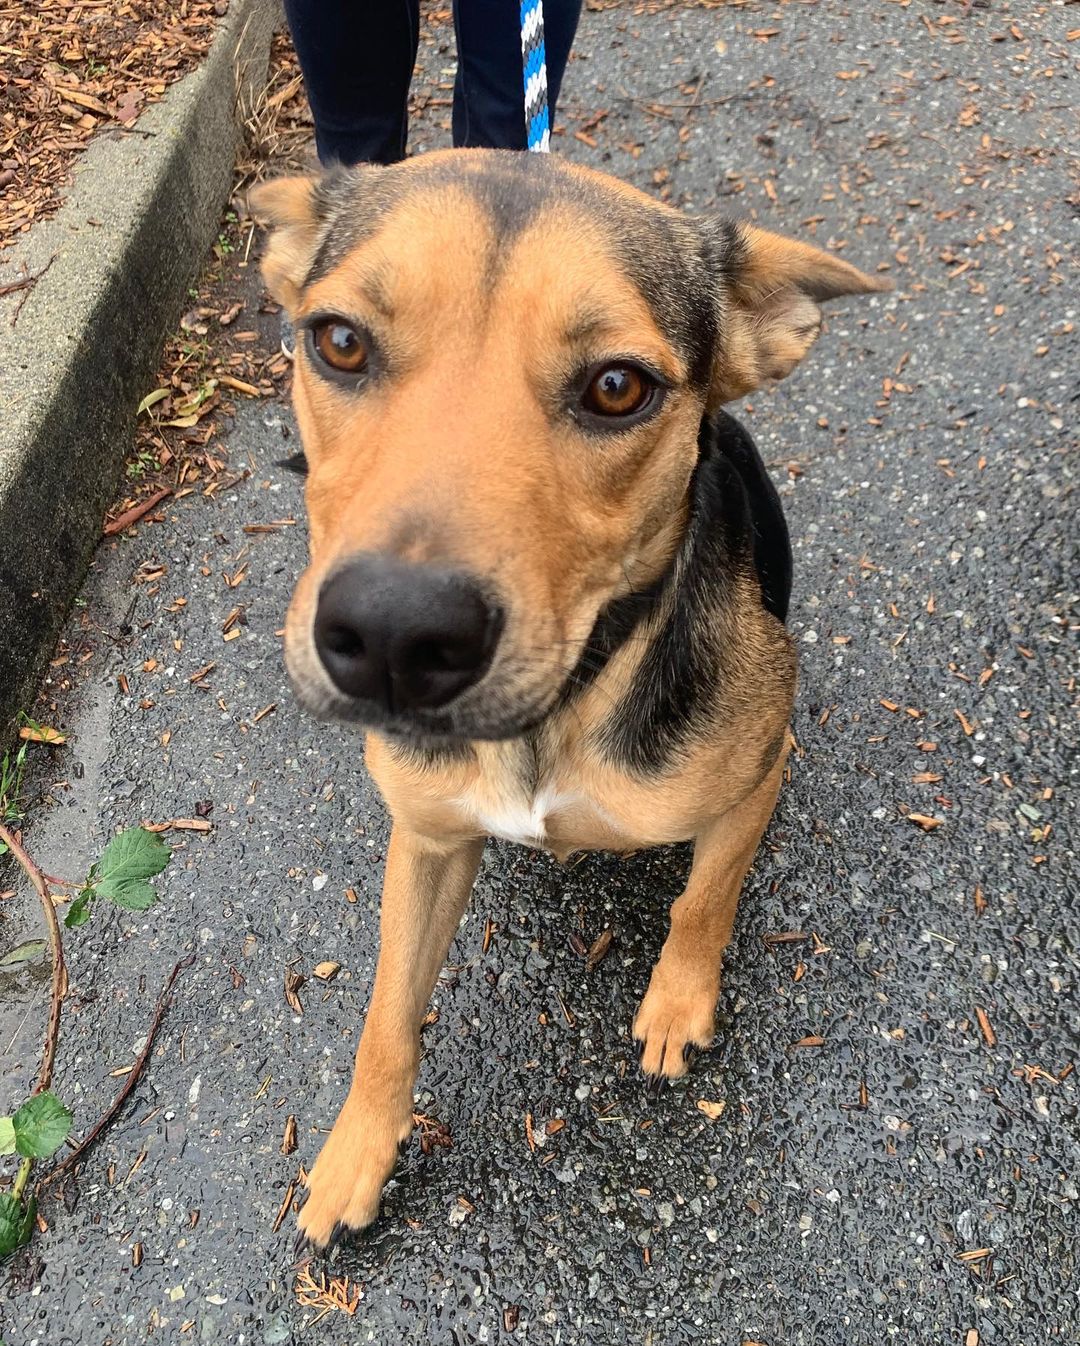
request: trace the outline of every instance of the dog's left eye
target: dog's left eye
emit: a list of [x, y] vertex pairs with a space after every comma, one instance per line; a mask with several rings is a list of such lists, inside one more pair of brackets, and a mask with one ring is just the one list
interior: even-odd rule
[[652, 400], [658, 387], [642, 370], [630, 365], [611, 364], [603, 367], [593, 375], [581, 398], [581, 406], [587, 412], [595, 416], [607, 418], [626, 418], [644, 410]]
[[338, 319], [328, 319], [319, 322], [311, 328], [313, 347], [319, 358], [333, 369], [346, 373], [361, 373], [368, 362], [368, 346], [364, 339], [352, 326]]

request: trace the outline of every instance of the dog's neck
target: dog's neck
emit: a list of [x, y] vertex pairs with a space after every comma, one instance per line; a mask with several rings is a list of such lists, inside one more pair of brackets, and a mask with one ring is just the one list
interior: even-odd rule
[[619, 682], [623, 689], [596, 735], [605, 754], [627, 768], [645, 771], [660, 769], [692, 730], [700, 709], [714, 700], [725, 662], [725, 651], [715, 638], [717, 612], [724, 608], [726, 588], [745, 567], [745, 495], [723, 449], [727, 417], [703, 417], [699, 432], [699, 458], [689, 484], [681, 538], [668, 567], [645, 589], [617, 598], [601, 613], [578, 662], [565, 683], [556, 714], [567, 710], [600, 681], [617, 655], [630, 659], [632, 668], [620, 670]]
[[699, 459], [690, 480], [673, 543], [668, 549], [670, 559], [657, 576], [638, 590], [631, 590], [610, 602], [601, 612], [574, 668], [568, 676], [558, 705], [566, 706], [599, 677], [616, 653], [662, 608], [669, 614], [678, 603], [676, 589], [680, 572], [684, 572], [695, 546], [700, 519], [700, 476], [702, 459], [713, 452], [715, 432], [707, 416], [702, 418], [699, 432]]

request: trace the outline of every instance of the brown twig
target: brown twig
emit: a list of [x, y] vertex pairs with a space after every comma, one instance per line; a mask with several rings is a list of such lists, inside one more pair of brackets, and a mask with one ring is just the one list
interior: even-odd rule
[[52, 983], [49, 1022], [46, 1033], [38, 1079], [33, 1091], [35, 1095], [47, 1090], [51, 1082], [59, 1029], [62, 1001], [66, 992], [67, 978], [60, 930], [50, 890], [44, 876], [22, 845], [16, 834], [0, 823], [0, 841], [4, 842], [23, 869], [38, 893], [45, 916], [49, 939], [52, 967]]
[[25, 303], [33, 286], [48, 270], [56, 259], [59, 253], [54, 253], [49, 260], [38, 272], [24, 277], [18, 281], [0, 287], [0, 298], [4, 298], [13, 293], [20, 291], [24, 292], [13, 310], [9, 325], [15, 326]]
[[44, 1179], [41, 1186], [48, 1184], [68, 1169], [85, 1154], [116, 1116], [142, 1074], [164, 1015], [169, 1006], [174, 984], [181, 971], [191, 966], [195, 959], [194, 951], [175, 964], [163, 987], [147, 1034], [145, 1043], [123, 1085], [107, 1109], [84, 1137]]
[[43, 872], [43, 877], [47, 883], [55, 887], [66, 888], [72, 888], [81, 886], [80, 882], [62, 878]]
[[171, 487], [163, 487], [136, 505], [105, 524], [103, 528], [103, 535], [107, 537], [119, 534], [138, 521], [174, 492]]

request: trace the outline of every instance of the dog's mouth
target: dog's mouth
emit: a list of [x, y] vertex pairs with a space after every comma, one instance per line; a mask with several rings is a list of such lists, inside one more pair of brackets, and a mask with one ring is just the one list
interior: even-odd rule
[[500, 696], [492, 689], [485, 689], [482, 696], [464, 696], [456, 703], [440, 708], [414, 708], [404, 711], [367, 699], [345, 697], [318, 684], [314, 686], [306, 676], [291, 674], [290, 680], [296, 697], [308, 711], [321, 721], [353, 724], [420, 748], [461, 745], [471, 741], [496, 741], [517, 738], [539, 727], [560, 702], [560, 691], [525, 701]]

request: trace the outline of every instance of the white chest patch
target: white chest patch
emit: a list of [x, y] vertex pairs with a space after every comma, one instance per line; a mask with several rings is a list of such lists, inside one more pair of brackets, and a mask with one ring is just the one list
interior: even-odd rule
[[461, 797], [455, 802], [484, 832], [500, 839], [535, 848], [542, 848], [547, 844], [548, 819], [563, 809], [583, 804], [583, 797], [577, 792], [561, 792], [551, 787], [545, 787], [530, 799], [520, 798], [495, 801], [479, 798], [475, 791]]

